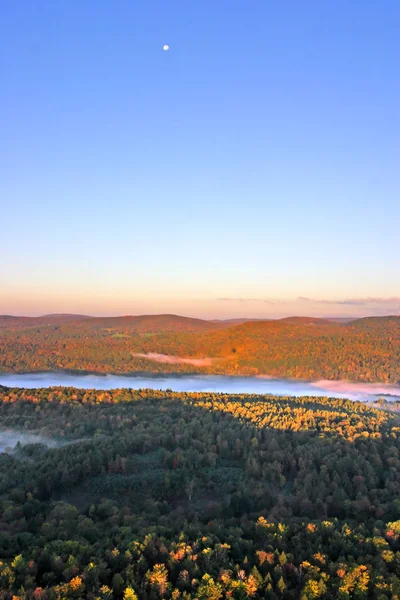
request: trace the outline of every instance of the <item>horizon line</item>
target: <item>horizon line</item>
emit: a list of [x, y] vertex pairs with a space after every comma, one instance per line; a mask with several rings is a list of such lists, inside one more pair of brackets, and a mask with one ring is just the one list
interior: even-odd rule
[[219, 318], [215, 317], [206, 318], [175, 313], [150, 313], [130, 314], [132, 313], [106, 315], [102, 314], [93, 315], [93, 314], [54, 312], [56, 313], [48, 313], [32, 315], [33, 314], [19, 314], [1, 313], [0, 318], [35, 319], [50, 317], [79, 317], [83, 319], [116, 318], [135, 318], [146, 317], [169, 316], [213, 322], [224, 322], [245, 320], [250, 321], [276, 321], [293, 318], [304, 319], [333, 320], [356, 320], [368, 318], [377, 318], [400, 317], [400, 314], [387, 314], [381, 315], [371, 314], [362, 316], [348, 315], [315, 316], [311, 314], [303, 315], [289, 313], [285, 316], [275, 317], [246, 317], [248, 316]]

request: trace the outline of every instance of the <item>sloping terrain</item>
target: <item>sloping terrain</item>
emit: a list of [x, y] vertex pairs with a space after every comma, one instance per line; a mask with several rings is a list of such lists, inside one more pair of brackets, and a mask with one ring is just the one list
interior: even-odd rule
[[67, 323], [65, 322], [84, 320], [91, 318], [85, 315], [71, 314], [50, 314], [37, 317], [30, 317], [7, 315], [0, 315], [0, 328], [23, 329], [21, 328], [44, 326], [48, 325], [53, 326]]
[[[0, 591], [2, 599], [49, 600], [87, 599], [148, 600], [243, 600], [247, 598], [277, 600], [349, 599], [394, 600], [400, 595], [400, 441], [398, 417], [367, 405], [338, 399], [212, 394], [182, 394], [153, 391], [116, 390], [112, 392], [59, 388], [28, 390], [0, 388], [0, 442], [2, 429], [26, 435], [40, 434], [43, 443], [26, 443], [0, 454]], [[47, 439], [74, 443], [56, 448], [46, 446]]]
[[[346, 324], [311, 318], [295, 318], [270, 321], [253, 321], [231, 326], [171, 315], [94, 318], [22, 329], [11, 327], [0, 329], [0, 371], [7, 372], [40, 371], [67, 369], [105, 373], [130, 373], [134, 372], [181, 373], [195, 372], [204, 373], [255, 375], [309, 379], [346, 379], [356, 381], [375, 381], [395, 383], [400, 382], [400, 317], [387, 317], [360, 319]], [[173, 361], [158, 362], [146, 358], [146, 354], [173, 356]], [[179, 362], [178, 358], [195, 359], [196, 363]]]

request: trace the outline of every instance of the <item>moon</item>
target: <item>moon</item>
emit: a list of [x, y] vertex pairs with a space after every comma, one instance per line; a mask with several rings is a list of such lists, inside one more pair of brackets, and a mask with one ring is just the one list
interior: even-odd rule
[[164, 51], [168, 51], [169, 49], [169, 45], [165, 44], [164, 46], [163, 44], [163, 49]]

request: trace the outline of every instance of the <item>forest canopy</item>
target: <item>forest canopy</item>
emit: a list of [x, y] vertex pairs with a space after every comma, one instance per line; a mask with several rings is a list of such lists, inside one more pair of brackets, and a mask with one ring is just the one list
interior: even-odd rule
[[293, 318], [274, 321], [258, 321], [236, 324], [211, 322], [168, 315], [157, 315], [153, 317], [78, 318], [72, 321], [65, 317], [58, 321], [54, 316], [50, 319], [0, 318], [0, 372], [20, 373], [25, 372], [70, 370], [82, 372], [127, 374], [132, 373], [192, 373], [252, 375], [264, 375], [312, 380], [322, 379], [393, 383], [400, 383], [400, 317], [367, 318], [345, 323], [332, 322], [322, 319]]
[[[400, 599], [400, 431], [397, 414], [361, 403], [325, 398], [185, 393], [124, 389], [108, 391], [56, 387], [47, 389], [4, 389], [0, 388], [0, 430], [36, 434], [42, 442], [17, 445], [0, 455], [0, 587], [2, 600], [25, 599], [61, 600], [70, 598], [163, 599], [274, 599], [353, 598]], [[46, 445], [49, 438], [57, 442], [57, 448]]]

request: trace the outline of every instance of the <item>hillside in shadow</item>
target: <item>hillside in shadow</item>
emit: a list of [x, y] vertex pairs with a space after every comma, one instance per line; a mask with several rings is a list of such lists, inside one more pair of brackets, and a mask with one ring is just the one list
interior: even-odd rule
[[[254, 597], [298, 598], [313, 580], [332, 599], [349, 574], [371, 591], [383, 573], [397, 585], [397, 562], [388, 559], [397, 548], [396, 520], [400, 517], [399, 433], [396, 416], [347, 400], [212, 394], [179, 394], [145, 390], [85, 391], [72, 388], [54, 388], [43, 390], [1, 390], [0, 427], [31, 432], [61, 440], [87, 439], [76, 444], [53, 449], [24, 446], [1, 456], [2, 532], [0, 536], [1, 555], [11, 564], [19, 554], [37, 565], [31, 584], [49, 589], [49, 599], [57, 586], [69, 586], [74, 573], [88, 598], [105, 584], [118, 598], [129, 585], [143, 598], [196, 597], [207, 574], [221, 594], [230, 591], [235, 599], [254, 582]], [[162, 595], [149, 582], [154, 569], [161, 569], [168, 585]], [[95, 555], [99, 571], [93, 583], [88, 565]], [[19, 582], [28, 576], [9, 566]]]

